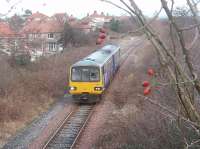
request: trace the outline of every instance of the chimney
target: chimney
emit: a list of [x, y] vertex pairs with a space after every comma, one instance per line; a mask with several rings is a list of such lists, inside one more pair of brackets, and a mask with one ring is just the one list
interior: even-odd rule
[[103, 11], [102, 13], [101, 11], [101, 16], [105, 16]]
[[97, 11], [95, 9], [94, 14], [97, 14]]

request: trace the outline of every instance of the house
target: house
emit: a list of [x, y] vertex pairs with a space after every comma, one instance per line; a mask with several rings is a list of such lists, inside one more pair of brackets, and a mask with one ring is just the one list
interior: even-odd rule
[[67, 13], [57, 13], [53, 15], [52, 18], [56, 19], [59, 23], [63, 24], [70, 19], [70, 18]]
[[55, 14], [54, 16], [50, 17], [47, 16], [38, 12], [36, 12], [28, 18], [26, 23], [21, 32], [27, 39], [27, 43], [26, 48], [27, 48], [33, 53], [43, 53], [43, 55], [47, 55], [52, 54], [60, 50], [61, 50], [62, 47], [60, 45], [58, 41], [60, 40], [61, 36], [64, 26], [64, 22], [66, 21], [67, 15], [63, 14]]
[[72, 15], [71, 14], [67, 20], [69, 23], [73, 23], [78, 21], [77, 18], [76, 18]]
[[98, 14], [97, 11], [94, 11], [91, 15], [87, 14], [88, 15], [81, 20], [82, 24], [88, 24], [86, 25], [90, 26], [91, 30], [93, 30], [93, 31], [97, 29], [95, 28], [99, 28], [103, 27], [104, 24], [110, 22], [112, 18], [111, 16], [107, 15], [105, 15], [102, 11], [101, 14]]
[[73, 16], [70, 16], [68, 20], [67, 20], [72, 27], [76, 29], [79, 29], [86, 33], [88, 33], [92, 31], [94, 31], [98, 28], [99, 28], [103, 27], [105, 23], [107, 23], [111, 21], [112, 17], [108, 15], [106, 15], [102, 12], [101, 14], [98, 14], [97, 11], [95, 11], [90, 15], [88, 12], [87, 16], [80, 20], [74, 19]]
[[15, 37], [16, 33], [12, 30], [8, 23], [3, 21], [0, 21], [0, 50], [10, 55], [11, 53], [11, 49], [15, 49], [16, 44], [16, 40]]
[[15, 36], [15, 33], [11, 28], [7, 22], [1, 21], [0, 24], [0, 38], [2, 38], [7, 37], [7, 38]]
[[74, 28], [80, 30], [87, 34], [88, 33], [92, 31], [92, 27], [88, 24], [90, 23], [86, 21], [76, 21], [78, 22], [74, 22], [74, 24], [69, 24]]
[[48, 16], [37, 11], [38, 12], [34, 13], [27, 18], [27, 23], [30, 22], [35, 21], [39, 21], [44, 20], [48, 18]]

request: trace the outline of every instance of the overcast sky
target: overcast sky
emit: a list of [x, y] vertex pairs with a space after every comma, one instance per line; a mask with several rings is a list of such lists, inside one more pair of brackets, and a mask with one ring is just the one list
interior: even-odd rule
[[[100, 13], [101, 12], [107, 13], [111, 15], [121, 15], [125, 14], [125, 12], [106, 3], [99, 0], [0, 0], [0, 12], [1, 14], [5, 14], [10, 8], [13, 4], [18, 3], [15, 7], [11, 14], [16, 13], [21, 13], [23, 10], [28, 9], [32, 10], [34, 12], [38, 11], [46, 14], [50, 16], [55, 13], [58, 12], [67, 12], [68, 14], [72, 14], [77, 17], [80, 18], [84, 17], [89, 11], [90, 15], [94, 10], [96, 10]], [[135, 0], [136, 2], [146, 15], [151, 16], [155, 13], [154, 12], [159, 10], [160, 6], [160, 0]], [[177, 5], [179, 5], [179, 6], [184, 4], [186, 0], [175, 0]], [[119, 0], [110, 0], [113, 2], [119, 2]]]

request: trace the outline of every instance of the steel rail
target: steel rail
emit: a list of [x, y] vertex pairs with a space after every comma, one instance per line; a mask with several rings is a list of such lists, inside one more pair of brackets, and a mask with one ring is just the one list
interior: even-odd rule
[[69, 148], [72, 149], [73, 149], [77, 143], [78, 140], [82, 134], [84, 129], [85, 129], [85, 128], [93, 113], [95, 108], [95, 104], [94, 106], [90, 112], [86, 120], [81, 128], [74, 141], [71, 147]]
[[73, 109], [66, 117], [58, 127], [54, 133], [52, 134], [54, 135], [51, 135], [47, 142], [45, 144], [42, 149], [46, 149], [47, 147], [50, 143], [55, 137], [62, 128], [64, 125], [68, 120], [74, 112], [75, 109]]
[[76, 144], [78, 139], [81, 135], [87, 123], [91, 117], [93, 113], [94, 105], [81, 105], [68, 114], [68, 115], [58, 128], [53, 134], [44, 146], [43, 149], [54, 148], [67, 148], [72, 149], [75, 145]]
[[131, 51], [135, 48], [139, 47], [140, 46], [143, 41], [144, 43], [144, 39], [138, 39], [137, 42], [139, 42], [139, 43], [135, 45], [136, 44], [132, 44], [128, 47], [127, 48], [126, 50], [128, 50], [124, 53], [123, 53], [122, 57], [121, 55], [120, 66], [126, 61], [125, 57], [126, 58], [134, 51]]

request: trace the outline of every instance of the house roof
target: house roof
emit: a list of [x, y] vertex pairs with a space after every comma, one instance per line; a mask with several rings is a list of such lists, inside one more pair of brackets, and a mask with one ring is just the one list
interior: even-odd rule
[[69, 22], [69, 23], [73, 28], [80, 29], [91, 29], [91, 25], [88, 23], [90, 23], [90, 19], [86, 18], [84, 19], [83, 19], [79, 21], [77, 20], [78, 21]]
[[48, 18], [48, 16], [39, 12], [35, 12], [37, 13], [34, 13], [26, 19], [29, 21], [32, 21], [36, 19], [44, 19]]
[[76, 20], [78, 19], [73, 16], [74, 15], [70, 15], [68, 18], [68, 22], [78, 21]]
[[21, 33], [44, 33], [57, 32], [61, 32], [64, 26], [65, 25], [61, 23], [57, 20], [52, 18], [46, 18], [46, 19], [39, 21], [33, 21], [26, 23], [26, 24], [22, 30]]
[[91, 26], [88, 24], [77, 23], [76, 25], [75, 23], [73, 27], [79, 29], [91, 29]]
[[64, 24], [65, 23], [68, 18], [69, 20], [69, 17], [67, 13], [56, 13], [50, 18], [54, 18], [55, 19], [60, 23]]
[[98, 14], [97, 11], [94, 11], [93, 14], [92, 14], [88, 17], [91, 17], [96, 18], [96, 17], [100, 18], [104, 18], [105, 16], [103, 12], [100, 13], [102, 14]]
[[123, 16], [115, 17], [115, 18], [121, 21], [125, 20], [129, 20], [131, 17], [130, 16], [122, 15]]
[[67, 13], [56, 13], [52, 16], [59, 17], [69, 17]]
[[64, 29], [64, 24], [62, 24], [56, 20], [54, 19], [50, 19], [48, 20], [47, 20], [41, 23], [39, 27], [41, 33], [54, 32], [62, 32], [63, 27]]
[[11, 28], [8, 23], [4, 22], [0, 22], [0, 37], [11, 37], [15, 36], [15, 33]]
[[94, 11], [93, 14], [89, 15], [88, 13], [87, 16], [82, 19], [81, 22], [85, 23], [89, 23], [94, 21], [94, 19], [100, 18], [104, 19], [105, 23], [106, 22], [112, 19], [112, 16], [106, 15], [102, 12], [100, 13], [102, 14], [98, 14], [97, 11]]

